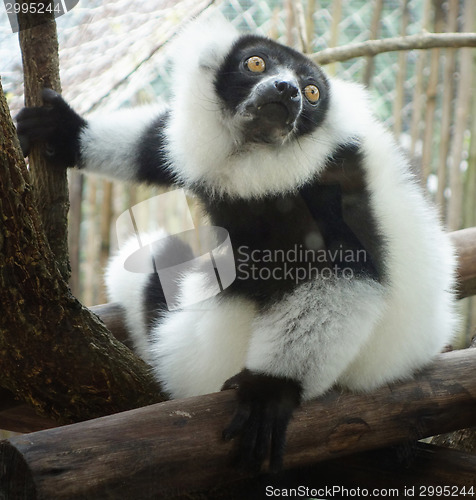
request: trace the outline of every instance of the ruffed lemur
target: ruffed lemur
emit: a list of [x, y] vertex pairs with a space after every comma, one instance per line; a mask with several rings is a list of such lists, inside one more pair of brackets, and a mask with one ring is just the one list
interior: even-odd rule
[[[236, 279], [218, 294], [208, 294], [212, 279], [198, 264], [176, 282], [178, 306], [169, 311], [158, 274], [130, 273], [123, 265], [131, 251], [128, 247], [110, 262], [106, 280], [110, 299], [123, 305], [137, 352], [150, 363], [158, 380], [173, 399], [236, 388], [237, 411], [223, 434], [226, 439], [237, 438], [239, 460], [256, 468], [269, 456], [271, 470], [281, 467], [287, 425], [298, 404], [321, 395], [334, 386], [363, 392], [405, 378], [432, 360], [452, 338], [456, 322], [454, 307], [454, 251], [393, 138], [371, 112], [366, 93], [360, 86], [331, 77], [304, 55], [265, 37], [240, 33], [220, 18], [193, 21], [176, 39], [173, 60], [173, 96], [169, 106], [161, 111], [141, 108], [82, 118], [54, 91], [44, 90], [44, 107], [23, 109], [17, 118], [20, 141], [26, 156], [32, 142], [41, 142], [52, 163], [128, 181], [182, 187], [201, 200], [211, 223], [228, 231], [236, 263]], [[156, 248], [157, 253], [176, 252], [185, 260], [193, 257], [188, 245], [170, 241]]]

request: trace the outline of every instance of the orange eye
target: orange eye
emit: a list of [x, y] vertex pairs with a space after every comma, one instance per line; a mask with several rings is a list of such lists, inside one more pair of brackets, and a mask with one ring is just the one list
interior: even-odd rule
[[246, 60], [246, 67], [252, 72], [257, 73], [261, 73], [265, 71], [266, 67], [265, 61], [260, 57], [258, 56], [253, 56]]
[[304, 88], [304, 92], [305, 96], [310, 103], [314, 104], [318, 101], [320, 97], [320, 93], [318, 87], [314, 85], [310, 84], [312, 85], [308, 85]]

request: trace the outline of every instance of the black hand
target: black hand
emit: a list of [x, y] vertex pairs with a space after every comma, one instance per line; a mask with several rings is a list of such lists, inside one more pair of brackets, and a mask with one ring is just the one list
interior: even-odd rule
[[286, 432], [288, 424], [296, 407], [300, 405], [301, 395], [301, 385], [294, 380], [257, 374], [245, 369], [225, 382], [223, 389], [237, 388], [238, 407], [232, 420], [223, 433], [224, 440], [229, 440], [235, 437], [240, 436], [237, 448], [236, 461], [239, 466], [253, 470], [259, 470], [264, 460], [269, 455], [271, 471], [277, 471], [281, 468], [285, 446]]
[[86, 121], [77, 114], [64, 100], [59, 94], [50, 89], [43, 89], [42, 96], [44, 103], [43, 107], [23, 108], [17, 116], [17, 131], [24, 156], [28, 156], [32, 143], [41, 143], [45, 145], [45, 154], [51, 163], [65, 167], [71, 167], [78, 163], [80, 155], [80, 145], [79, 136], [81, 129], [86, 125]]

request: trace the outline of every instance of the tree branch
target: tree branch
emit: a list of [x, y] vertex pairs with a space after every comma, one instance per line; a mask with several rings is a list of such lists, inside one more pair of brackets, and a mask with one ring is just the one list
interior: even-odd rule
[[[25, 106], [42, 106], [42, 100], [41, 93], [43, 88], [47, 87], [61, 93], [59, 70], [58, 42], [53, 9], [46, 9], [42, 14], [32, 13], [29, 8], [26, 12], [18, 12], [19, 38], [22, 56], [24, 79]], [[40, 146], [34, 144], [28, 158], [32, 182], [35, 188], [36, 203], [48, 243], [55, 257], [56, 264], [64, 280], [69, 281], [70, 272], [67, 237], [69, 198], [66, 169], [51, 165], [47, 162]], [[54, 7], [53, 1], [49, 0], [49, 5]], [[28, 0], [33, 4], [37, 0]]]
[[404, 51], [437, 48], [451, 48], [476, 47], [476, 33], [425, 33], [421, 34], [377, 40], [370, 40], [359, 43], [354, 43], [338, 47], [325, 49], [309, 56], [317, 64], [324, 65], [336, 62], [342, 62], [353, 58], [374, 56], [383, 53], [395, 51]]

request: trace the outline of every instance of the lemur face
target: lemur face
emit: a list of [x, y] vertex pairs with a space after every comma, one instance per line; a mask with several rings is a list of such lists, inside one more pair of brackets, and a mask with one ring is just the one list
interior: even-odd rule
[[226, 110], [240, 125], [243, 142], [266, 143], [282, 143], [291, 138], [307, 134], [315, 130], [324, 119], [328, 105], [329, 89], [327, 80], [320, 68], [298, 52], [265, 38], [257, 36], [243, 36], [235, 43], [219, 69], [215, 81], [216, 92], [221, 99]]

